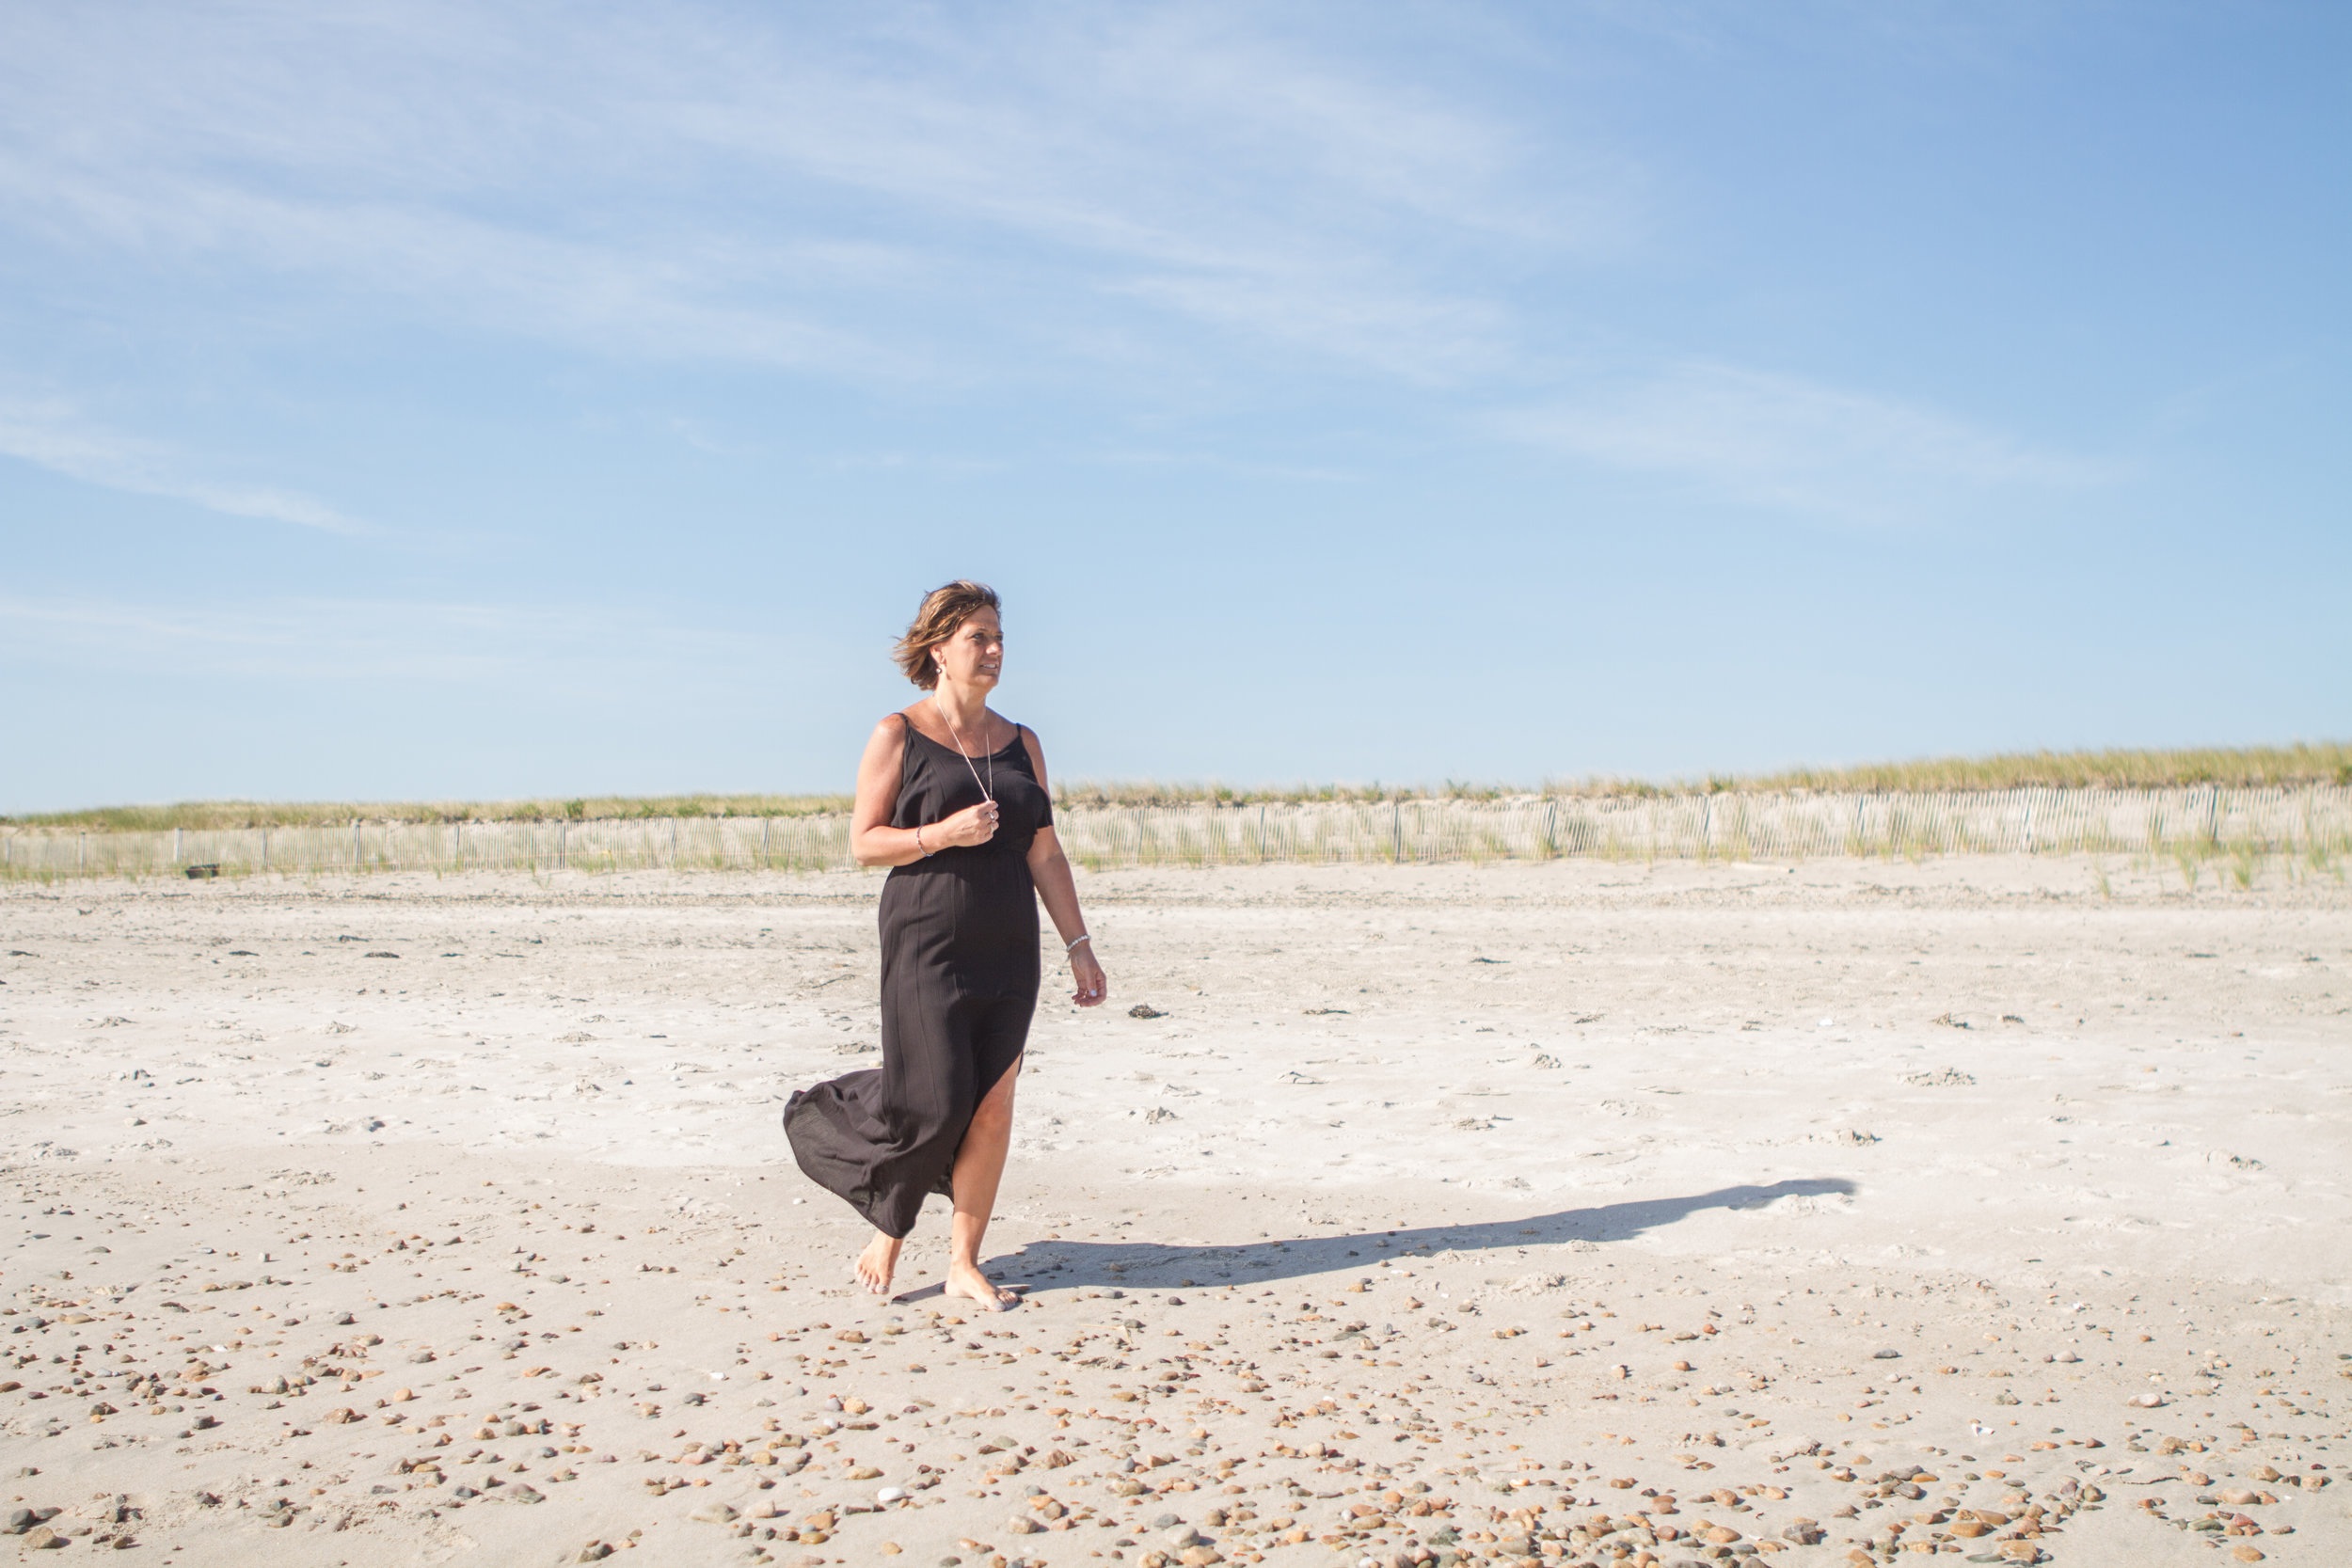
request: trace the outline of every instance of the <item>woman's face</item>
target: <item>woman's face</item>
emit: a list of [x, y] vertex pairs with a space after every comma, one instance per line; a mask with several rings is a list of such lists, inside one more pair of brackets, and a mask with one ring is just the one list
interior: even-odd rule
[[933, 653], [946, 675], [963, 687], [986, 689], [996, 684], [1000, 674], [1003, 657], [1003, 637], [998, 613], [983, 608], [965, 620]]

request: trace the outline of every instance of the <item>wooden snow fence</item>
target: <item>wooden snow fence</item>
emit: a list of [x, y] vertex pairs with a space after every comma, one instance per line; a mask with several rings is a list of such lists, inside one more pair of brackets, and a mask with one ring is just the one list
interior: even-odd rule
[[[1967, 854], [2305, 854], [2326, 859], [2352, 851], [2352, 787], [2320, 784], [2300, 787], [2048, 788], [1920, 793], [1748, 793], [1395, 799], [1377, 800], [1058, 806], [1057, 829], [1073, 860], [1087, 866], [1457, 863], [1568, 857], [1777, 861], [1834, 856], [1904, 857]], [[363, 821], [342, 825], [125, 832], [0, 829], [0, 876], [15, 879], [183, 875], [188, 866], [217, 866], [220, 875], [414, 870], [831, 870], [850, 867], [847, 815], [460, 822]]]

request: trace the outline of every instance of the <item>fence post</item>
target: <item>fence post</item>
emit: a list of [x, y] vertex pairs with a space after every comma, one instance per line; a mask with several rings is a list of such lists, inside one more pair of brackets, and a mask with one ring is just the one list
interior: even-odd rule
[[77, 875], [87, 870], [87, 832], [83, 830], [78, 835], [77, 853]]
[[564, 869], [567, 863], [567, 842], [568, 821], [559, 821], [558, 869]]
[[264, 826], [261, 829], [259, 861], [259, 868], [265, 871], [268, 863], [268, 827]]

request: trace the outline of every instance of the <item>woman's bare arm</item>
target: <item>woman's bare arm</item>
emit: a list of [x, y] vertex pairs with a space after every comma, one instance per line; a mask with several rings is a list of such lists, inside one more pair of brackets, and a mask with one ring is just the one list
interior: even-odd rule
[[[1078, 989], [1072, 999], [1084, 1007], [1099, 1005], [1108, 995], [1106, 979], [1089, 942], [1073, 945], [1087, 930], [1074, 884], [1074, 877], [1052, 825], [1039, 827], [1027, 854], [1027, 863], [1035, 887], [1068, 953], [1073, 978]], [[1041, 744], [1025, 726], [1021, 733], [1040, 786], [1051, 791]]]
[[1026, 859], [1034, 885], [1065, 947], [1086, 930], [1074, 884], [1074, 877], [1051, 825], [1038, 829]]

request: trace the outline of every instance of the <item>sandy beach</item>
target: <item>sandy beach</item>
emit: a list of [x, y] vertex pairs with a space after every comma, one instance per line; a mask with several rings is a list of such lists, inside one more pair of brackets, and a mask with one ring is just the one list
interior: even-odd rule
[[993, 1317], [939, 1297], [946, 1205], [934, 1199], [890, 1301], [850, 1288], [860, 1222], [792, 1168], [777, 1123], [790, 1089], [875, 1059], [875, 876], [644, 873], [16, 884], [0, 893], [0, 1146], [16, 1222], [1, 1280], [0, 1452], [19, 1550], [132, 1549], [172, 1563], [1095, 1564], [1984, 1560], [2073, 1564], [2339, 1563], [2352, 1556], [2344, 1397], [2352, 1394], [2352, 896], [2336, 879], [2266, 871], [2249, 891], [2079, 858], [1139, 870], [1080, 876], [1114, 1001], [1083, 1014], [1050, 990], [1034, 1032], [991, 1267], [1025, 1300]]

